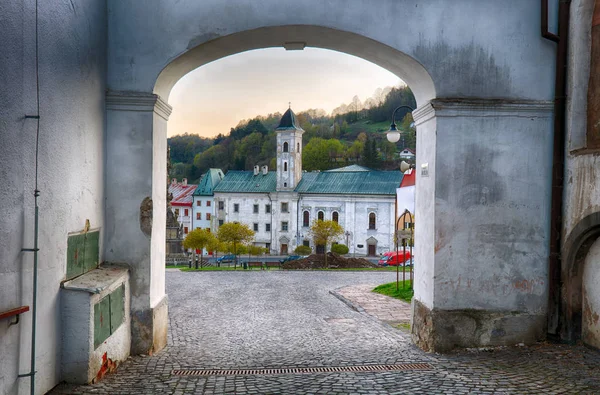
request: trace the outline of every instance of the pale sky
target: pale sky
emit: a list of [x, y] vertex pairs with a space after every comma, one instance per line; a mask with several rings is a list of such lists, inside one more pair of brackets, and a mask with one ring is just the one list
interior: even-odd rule
[[357, 57], [334, 51], [312, 48], [301, 51], [287, 51], [281, 47], [244, 52], [221, 59], [198, 68], [184, 76], [173, 88], [168, 102], [174, 107], [168, 123], [168, 136], [187, 133], [210, 137], [220, 133], [227, 134], [240, 120], [287, 110], [289, 101], [295, 113], [312, 108], [320, 108], [329, 113], [343, 103], [349, 104], [355, 94], [363, 101], [372, 96], [375, 89], [404, 84], [397, 76], [374, 64]]

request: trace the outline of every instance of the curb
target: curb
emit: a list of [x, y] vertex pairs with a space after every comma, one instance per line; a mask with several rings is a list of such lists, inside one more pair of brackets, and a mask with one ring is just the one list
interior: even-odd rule
[[[349, 300], [337, 292], [337, 290], [330, 290], [329, 293], [347, 305], [354, 310], [360, 313], [364, 313], [368, 315], [364, 309], [361, 306], [354, 303]], [[337, 288], [340, 289], [342, 288]]]

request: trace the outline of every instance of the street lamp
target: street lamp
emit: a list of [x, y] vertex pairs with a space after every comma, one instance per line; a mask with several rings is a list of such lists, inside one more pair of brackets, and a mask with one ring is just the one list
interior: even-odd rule
[[400, 137], [400, 133], [397, 129], [395, 122], [395, 115], [398, 110], [403, 108], [407, 109], [411, 112], [415, 110], [411, 107], [407, 105], [401, 105], [394, 110], [392, 116], [392, 124], [390, 125], [390, 129], [386, 132], [386, 136], [389, 142], [393, 143], [397, 143], [399, 141]]

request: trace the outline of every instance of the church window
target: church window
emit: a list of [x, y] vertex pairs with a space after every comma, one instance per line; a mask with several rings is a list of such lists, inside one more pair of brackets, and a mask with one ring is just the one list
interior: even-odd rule
[[288, 203], [286, 202], [282, 202], [281, 205], [281, 212], [283, 213], [287, 213], [288, 211]]
[[283, 147], [283, 152], [288, 152], [289, 150], [289, 146], [287, 142], [284, 142]]
[[257, 223], [253, 223], [253, 230], [256, 232], [260, 231], [259, 230], [259, 224]]
[[265, 224], [265, 230], [266, 232], [270, 232], [271, 230], [271, 225], [272, 224], [269, 223]]
[[288, 223], [287, 221], [283, 221], [282, 223], [281, 221], [281, 230], [284, 231], [288, 231]]
[[303, 214], [303, 227], [309, 227], [310, 215], [309, 211], [304, 211]]
[[236, 203], [234, 205], [234, 212], [238, 213], [239, 211], [239, 205], [240, 204]]
[[220, 210], [224, 210], [224, 201], [219, 201], [218, 204], [218, 209]]
[[253, 207], [253, 213], [257, 214], [258, 212], [259, 214], [259, 206], [258, 204], [254, 204]]
[[318, 220], [323, 221], [324, 219], [324, 213], [323, 211], [319, 211], [318, 214]]
[[271, 213], [271, 206], [270, 204], [266, 204], [265, 207], [265, 213]]
[[332, 214], [332, 220], [337, 223], [339, 222], [339, 215], [337, 211], [334, 211]]
[[300, 152], [300, 145], [301, 144], [297, 143], [297, 150], [295, 151]]
[[197, 220], [201, 220], [201, 213], [197, 213], [196, 218]]
[[288, 169], [287, 162], [284, 162], [284, 171], [287, 171]]
[[370, 213], [369, 216], [369, 229], [372, 230], [376, 229], [376, 214], [374, 213]]

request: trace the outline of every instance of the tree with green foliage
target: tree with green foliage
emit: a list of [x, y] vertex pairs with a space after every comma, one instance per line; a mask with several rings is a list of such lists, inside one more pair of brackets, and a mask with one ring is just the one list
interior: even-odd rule
[[313, 239], [316, 246], [323, 245], [325, 248], [325, 266], [328, 267], [327, 258], [327, 247], [330, 241], [334, 241], [345, 233], [343, 227], [336, 222], [331, 220], [314, 220], [310, 228], [309, 233]]
[[302, 155], [303, 169], [308, 171], [319, 170], [326, 170], [332, 168], [337, 158], [342, 156], [344, 152], [344, 146], [338, 139], [330, 139], [326, 140], [318, 137], [315, 137], [305, 146]]
[[[203, 259], [203, 250], [215, 244], [215, 236], [207, 230], [203, 229], [195, 229], [189, 232], [183, 241], [183, 246], [187, 249], [200, 250], [201, 257], [200, 260], [202, 263]], [[195, 268], [198, 269], [198, 262], [195, 262]]]
[[236, 267], [238, 260], [238, 254], [242, 251], [243, 243], [248, 243], [254, 239], [255, 232], [252, 230], [245, 224], [233, 222], [228, 222], [220, 226], [216, 237], [222, 242], [233, 244], [233, 251], [236, 256]]

